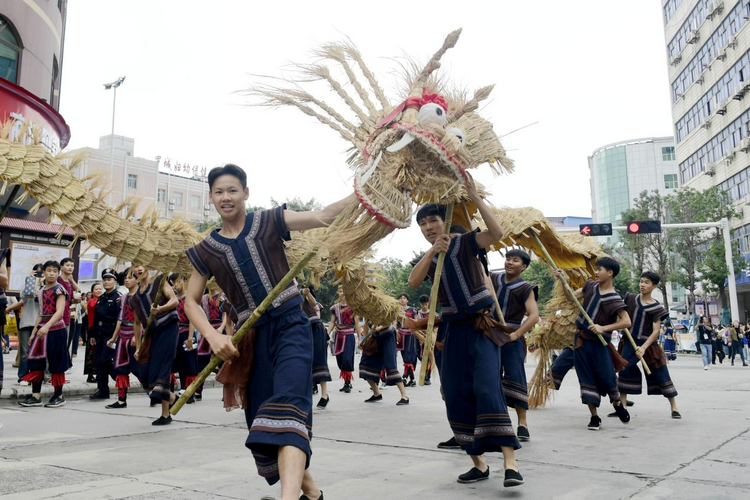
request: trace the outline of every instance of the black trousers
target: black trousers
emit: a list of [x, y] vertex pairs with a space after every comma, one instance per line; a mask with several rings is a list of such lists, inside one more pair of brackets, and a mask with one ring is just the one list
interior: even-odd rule
[[115, 375], [113, 367], [114, 352], [115, 350], [107, 346], [107, 342], [113, 335], [115, 328], [114, 326], [109, 327], [105, 326], [94, 326], [94, 332], [89, 333], [95, 333], [94, 338], [96, 339], [95, 356], [96, 378], [98, 391], [103, 395], [109, 395], [109, 378], [115, 379]]

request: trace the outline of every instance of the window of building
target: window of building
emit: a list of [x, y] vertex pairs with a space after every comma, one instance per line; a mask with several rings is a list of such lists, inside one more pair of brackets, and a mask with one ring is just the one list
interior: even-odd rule
[[662, 147], [662, 157], [663, 161], [674, 161], [675, 159], [675, 149], [672, 145], [668, 147]]
[[664, 177], [665, 185], [665, 189], [676, 189], [679, 187], [678, 184], [678, 178], [677, 174], [665, 174]]
[[0, 78], [3, 78], [13, 83], [18, 83], [18, 69], [20, 56], [22, 49], [21, 43], [16, 30], [8, 20], [0, 15]]
[[690, 61], [685, 66], [683, 70], [672, 83], [672, 97], [674, 103], [688, 89], [708, 66], [714, 60], [724, 51], [732, 38], [750, 19], [750, 0], [740, 0], [726, 16], [721, 23], [706, 40]]
[[128, 188], [133, 189], [137, 189], [137, 175], [133, 174], [128, 174], [128, 181], [127, 179]]
[[166, 190], [164, 189], [158, 189], [157, 192], [157, 202], [164, 202], [166, 199]]
[[200, 196], [195, 195], [191, 195], [191, 209], [197, 210], [201, 209], [201, 201]]
[[174, 192], [173, 194], [173, 198], [175, 202], [175, 206], [178, 207], [182, 207], [183, 205], [183, 193], [181, 192]]
[[57, 57], [53, 53], [53, 63], [51, 79], [51, 84], [50, 97], [48, 103], [56, 109], [58, 108], [59, 86], [59, 67]]

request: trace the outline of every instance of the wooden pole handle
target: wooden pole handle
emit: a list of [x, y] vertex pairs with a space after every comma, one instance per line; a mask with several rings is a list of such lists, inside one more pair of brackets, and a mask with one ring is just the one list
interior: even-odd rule
[[648, 375], [651, 375], [651, 372], [644, 358], [637, 353], [638, 347], [631, 334], [629, 329], [625, 328], [624, 331], [628, 339], [641, 363], [645, 373]]
[[[444, 267], [445, 253], [438, 254], [438, 258], [432, 282], [430, 300], [428, 323], [425, 338], [423, 359], [424, 357], [435, 367], [434, 354], [435, 333], [434, 328], [438, 296], [442, 272]], [[444, 234], [449, 234], [452, 223], [453, 215], [454, 203], [447, 204], [444, 229]], [[419, 382], [419, 386], [424, 386], [426, 375], [427, 363], [424, 359], [420, 367]]]
[[[232, 343], [236, 346], [242, 339], [278, 296], [286, 289], [289, 284], [312, 258], [317, 254], [319, 248], [315, 247], [306, 253], [287, 273], [277, 284], [254, 311], [248, 319], [232, 337]], [[214, 369], [218, 366], [221, 361], [219, 357], [214, 355], [211, 359], [206, 367], [198, 374], [196, 378], [188, 387], [180, 398], [178, 399], [170, 410], [171, 415], [176, 415], [189, 398], [194, 395], [197, 389], [206, 379]]]
[[[563, 276], [559, 273], [560, 269], [554, 261], [534, 229], [532, 227], [530, 231], [543, 253], [548, 264], [554, 271], [563, 286], [568, 293], [569, 296], [591, 327], [595, 324], [588, 314], [579, 301], [575, 296], [574, 292]], [[596, 335], [600, 340], [602, 344], [606, 346], [607, 342], [601, 334], [597, 333]]]

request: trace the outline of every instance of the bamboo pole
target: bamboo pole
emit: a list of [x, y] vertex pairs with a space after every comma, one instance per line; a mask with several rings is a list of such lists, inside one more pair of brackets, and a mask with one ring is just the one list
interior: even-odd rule
[[[575, 296], [574, 292], [564, 277], [560, 273], [560, 269], [556, 264], [541, 241], [536, 231], [531, 230], [531, 233], [542, 251], [548, 264], [553, 270], [570, 297], [591, 327], [595, 324], [581, 304], [579, 300]], [[597, 335], [603, 345], [607, 346], [607, 342], [601, 334], [597, 333]]]
[[[498, 318], [501, 325], [506, 326], [506, 322], [501, 308], [499, 302], [497, 295], [494, 288], [494, 283], [492, 283], [491, 276], [489, 273], [485, 272], [485, 283], [489, 290], [492, 295], [495, 304], [495, 308], [497, 312]], [[461, 203], [465, 216], [469, 225], [469, 229], [472, 231], [475, 229], [471, 221], [472, 219], [469, 213], [465, 203]]]
[[[236, 346], [249, 331], [257, 321], [271, 305], [274, 300], [286, 289], [289, 284], [318, 252], [318, 247], [314, 247], [305, 254], [287, 273], [277, 284], [260, 304], [253, 312], [246, 322], [242, 326], [232, 337], [232, 343]], [[194, 395], [196, 390], [206, 379], [211, 372], [218, 366], [221, 361], [218, 356], [213, 355], [207, 366], [198, 374], [196, 378], [188, 387], [180, 398], [178, 399], [170, 410], [171, 415], [176, 415], [189, 398]]]
[[[420, 368], [419, 381], [419, 385], [424, 386], [426, 376], [427, 364], [435, 366], [434, 355], [434, 349], [435, 333], [434, 328], [435, 324], [438, 294], [446, 253], [441, 252], [438, 256], [436, 267], [432, 282], [430, 300], [429, 314], [424, 346], [424, 352], [427, 358], [427, 363], [424, 358]], [[454, 204], [452, 202], [447, 205], [446, 214], [444, 221], [444, 234], [449, 234], [452, 223]]]
[[638, 347], [633, 338], [629, 330], [630, 329], [625, 328], [624, 331], [628, 339], [641, 363], [645, 373], [648, 375], [651, 375], [651, 372], [644, 358], [637, 353]]

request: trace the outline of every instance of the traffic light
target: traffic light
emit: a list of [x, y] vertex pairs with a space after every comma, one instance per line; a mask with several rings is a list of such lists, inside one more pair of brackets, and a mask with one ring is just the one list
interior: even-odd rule
[[661, 221], [657, 220], [649, 220], [647, 221], [631, 221], [626, 224], [627, 232], [630, 234], [636, 234], [659, 233], [662, 231], [661, 225]]
[[580, 224], [579, 227], [580, 234], [587, 236], [605, 236], [612, 235], [612, 224], [608, 223], [602, 223], [600, 224]]

